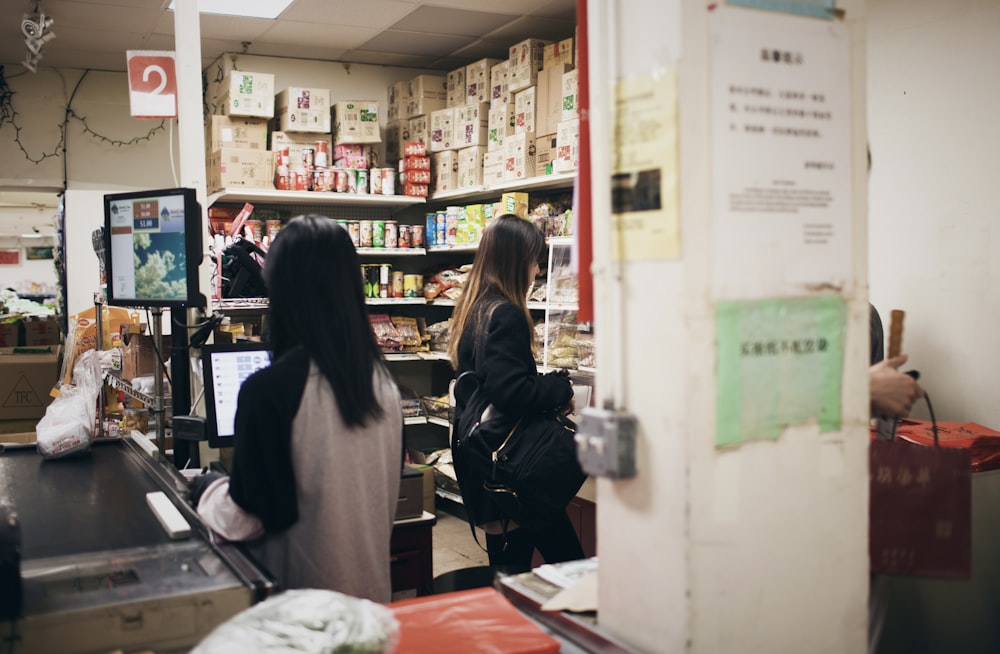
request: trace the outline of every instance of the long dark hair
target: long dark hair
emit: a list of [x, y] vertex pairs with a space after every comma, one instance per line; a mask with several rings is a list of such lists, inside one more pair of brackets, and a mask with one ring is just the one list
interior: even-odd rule
[[[527, 293], [533, 280], [529, 278], [529, 265], [542, 261], [546, 248], [545, 239], [540, 229], [529, 221], [512, 214], [504, 214], [497, 218], [485, 229], [462, 295], [457, 301], [450, 327], [449, 356], [454, 367], [458, 370], [458, 353], [461, 338], [469, 328], [476, 335], [485, 327], [495, 308], [503, 302], [513, 303], [524, 311], [529, 326], [533, 323], [527, 305]], [[533, 349], [537, 344], [532, 330], [531, 340]]]
[[369, 320], [364, 298], [359, 259], [347, 230], [330, 218], [317, 215], [305, 215], [294, 218], [280, 230], [268, 252], [263, 272], [268, 291], [271, 338], [275, 358], [297, 347], [303, 347], [330, 383], [344, 423], [351, 426], [363, 426], [368, 418], [381, 417], [383, 410], [376, 398], [373, 379], [375, 370], [384, 366]]

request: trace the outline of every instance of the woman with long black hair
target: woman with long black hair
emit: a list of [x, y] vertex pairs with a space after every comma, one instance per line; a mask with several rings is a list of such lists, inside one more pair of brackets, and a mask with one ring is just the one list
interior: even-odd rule
[[[507, 419], [550, 412], [568, 414], [574, 410], [572, 385], [565, 375], [539, 375], [533, 355], [538, 348], [527, 303], [527, 295], [546, 251], [544, 236], [534, 224], [513, 214], [505, 214], [494, 220], [484, 231], [462, 296], [457, 302], [450, 327], [449, 356], [458, 374], [473, 370], [479, 376], [491, 404]], [[515, 523], [483, 492], [483, 480], [475, 478], [460, 484], [463, 501], [477, 524], [484, 529], [490, 565], [512, 571], [529, 569], [535, 548], [548, 563], [584, 558], [582, 546], [565, 511], [555, 515], [545, 526], [529, 528]]]
[[231, 476], [201, 484], [199, 511], [208, 526], [228, 540], [250, 540], [249, 548], [285, 588], [324, 588], [384, 603], [391, 598], [390, 541], [401, 471], [402, 419], [399, 391], [384, 364], [371, 329], [363, 295], [360, 262], [347, 230], [325, 216], [307, 215], [292, 219], [278, 234], [267, 255], [263, 272], [268, 291], [273, 364], [249, 377], [241, 387], [235, 419], [235, 442]]

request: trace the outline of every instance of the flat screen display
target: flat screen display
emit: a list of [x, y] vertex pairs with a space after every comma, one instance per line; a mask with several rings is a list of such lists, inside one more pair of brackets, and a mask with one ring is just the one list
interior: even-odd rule
[[271, 354], [266, 343], [241, 342], [240, 343], [207, 345], [202, 348], [202, 356], [206, 410], [206, 431], [210, 447], [232, 447], [234, 442], [234, 426], [239, 390], [245, 380], [256, 371], [268, 366], [271, 361]]
[[199, 293], [198, 268], [202, 257], [201, 212], [194, 189], [177, 188], [105, 195], [105, 259], [107, 282], [107, 304], [117, 306], [142, 307], [201, 306], [203, 302]]

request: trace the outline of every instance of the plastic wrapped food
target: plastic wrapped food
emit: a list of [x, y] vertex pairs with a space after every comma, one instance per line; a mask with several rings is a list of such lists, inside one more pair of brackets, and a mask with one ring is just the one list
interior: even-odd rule
[[334, 654], [380, 654], [394, 651], [399, 639], [399, 626], [390, 609], [377, 603], [328, 590], [307, 589], [285, 591], [237, 614], [214, 629], [192, 650], [192, 654], [240, 654], [264, 651], [275, 653], [323, 652]]

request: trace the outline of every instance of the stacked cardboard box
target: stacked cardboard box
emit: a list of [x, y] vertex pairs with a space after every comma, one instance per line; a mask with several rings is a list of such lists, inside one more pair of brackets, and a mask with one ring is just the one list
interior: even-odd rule
[[267, 122], [274, 114], [274, 77], [270, 74], [241, 71], [231, 71], [223, 81], [221, 105], [224, 115], [210, 116], [206, 125], [207, 164], [206, 185], [209, 192], [232, 187], [268, 189], [273, 187], [273, 164], [271, 154], [267, 149]]

